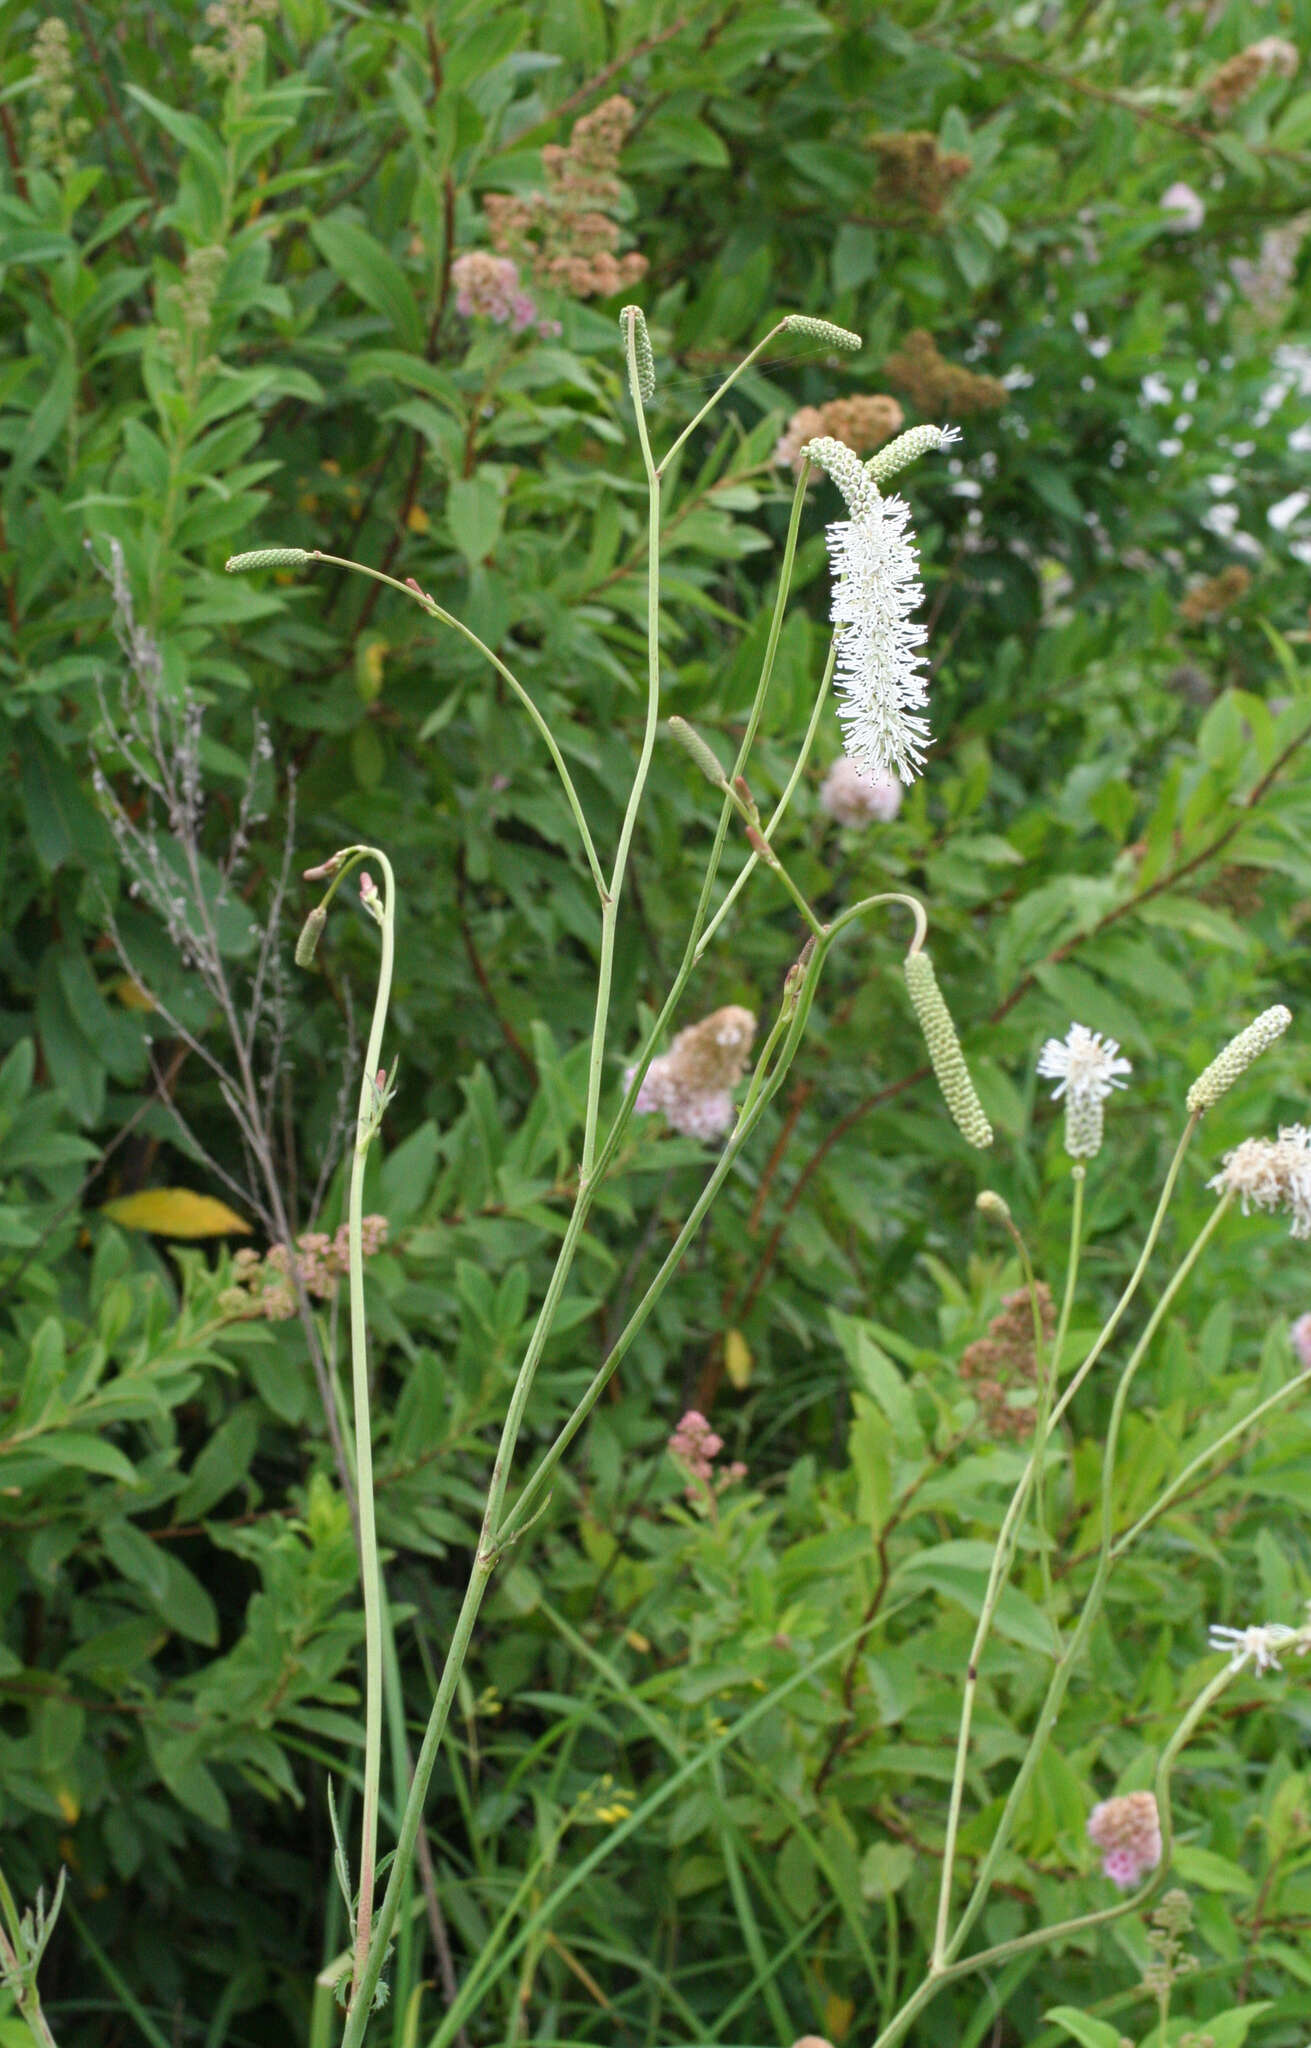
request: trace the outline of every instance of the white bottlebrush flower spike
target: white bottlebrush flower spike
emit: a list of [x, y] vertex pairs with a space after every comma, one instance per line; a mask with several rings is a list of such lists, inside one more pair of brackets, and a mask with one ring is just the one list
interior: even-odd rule
[[[804, 452], [837, 483], [847, 501], [850, 517], [827, 527], [827, 541], [834, 583], [830, 616], [837, 629], [835, 674], [845, 751], [858, 770], [870, 780], [912, 782], [920, 771], [931, 736], [921, 708], [928, 703], [921, 648], [927, 634], [912, 618], [924, 595], [908, 505], [898, 496], [883, 498], [871, 471], [842, 444], [825, 437], [809, 443]], [[932, 446], [943, 446], [951, 431], [934, 428]]]
[[1131, 1062], [1119, 1056], [1119, 1043], [1074, 1022], [1064, 1040], [1049, 1039], [1042, 1048], [1037, 1065], [1038, 1076], [1058, 1080], [1051, 1094], [1054, 1100], [1065, 1096], [1066, 1116], [1065, 1145], [1070, 1156], [1077, 1160], [1095, 1157], [1101, 1147], [1103, 1127], [1103, 1102], [1113, 1089], [1127, 1085], [1122, 1077], [1132, 1072]]
[[1208, 1631], [1208, 1646], [1211, 1650], [1226, 1652], [1230, 1658], [1229, 1670], [1236, 1672], [1250, 1662], [1257, 1676], [1271, 1669], [1281, 1670], [1278, 1653], [1291, 1647], [1301, 1656], [1311, 1647], [1311, 1633], [1307, 1628], [1295, 1629], [1279, 1622], [1238, 1629], [1213, 1624]]

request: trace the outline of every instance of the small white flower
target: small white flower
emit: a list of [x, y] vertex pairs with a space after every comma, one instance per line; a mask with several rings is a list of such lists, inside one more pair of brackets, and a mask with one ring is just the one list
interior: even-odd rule
[[1102, 1104], [1113, 1089], [1127, 1085], [1122, 1077], [1132, 1071], [1130, 1062], [1119, 1056], [1119, 1043], [1074, 1022], [1064, 1040], [1048, 1039], [1039, 1056], [1036, 1070], [1040, 1076], [1058, 1080], [1051, 1099], [1066, 1098], [1065, 1144], [1068, 1155], [1077, 1160], [1095, 1157], [1101, 1148], [1103, 1129]]
[[1104, 1101], [1113, 1088], [1127, 1086], [1122, 1077], [1132, 1071], [1131, 1062], [1119, 1056], [1118, 1042], [1073, 1022], [1065, 1040], [1049, 1039], [1042, 1048], [1037, 1065], [1037, 1073], [1044, 1078], [1058, 1078], [1058, 1086], [1052, 1090], [1052, 1100], [1058, 1100], [1064, 1093]]
[[1230, 1657], [1229, 1670], [1234, 1673], [1250, 1662], [1256, 1674], [1282, 1669], [1277, 1652], [1296, 1645], [1297, 1654], [1304, 1654], [1311, 1645], [1306, 1629], [1294, 1629], [1281, 1623], [1270, 1623], [1241, 1629], [1212, 1625], [1208, 1632], [1208, 1646], [1211, 1650], [1226, 1652]]

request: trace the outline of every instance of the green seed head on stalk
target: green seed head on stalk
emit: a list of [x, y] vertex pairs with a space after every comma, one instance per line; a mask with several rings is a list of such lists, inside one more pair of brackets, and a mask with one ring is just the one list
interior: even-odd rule
[[958, 1039], [956, 1030], [937, 982], [931, 959], [925, 950], [910, 954], [903, 965], [909, 997], [918, 1018], [941, 1093], [960, 1132], [970, 1145], [983, 1149], [992, 1143], [993, 1131], [976, 1093]]
[[929, 424], [907, 430], [878, 450], [864, 465], [866, 475], [879, 487], [924, 454], [938, 451], [960, 439], [959, 430], [953, 427], [942, 428]]
[[1257, 1057], [1280, 1037], [1292, 1021], [1290, 1010], [1281, 1004], [1266, 1010], [1232, 1040], [1193, 1083], [1186, 1098], [1186, 1106], [1191, 1115], [1201, 1113], [1213, 1105]]

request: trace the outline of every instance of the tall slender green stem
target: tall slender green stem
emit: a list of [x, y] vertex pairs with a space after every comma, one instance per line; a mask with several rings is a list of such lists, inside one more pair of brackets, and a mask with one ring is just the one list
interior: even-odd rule
[[972, 1925], [985, 1904], [995, 1869], [1006, 1847], [1015, 1816], [1053, 1730], [1066, 1691], [1101, 1609], [1111, 1563], [1114, 1490], [1119, 1437], [1130, 1388], [1163, 1318], [1224, 1217], [1233, 1195], [1224, 1193], [1164, 1289], [1122, 1373], [1114, 1397], [1104, 1451], [1101, 1484], [1101, 1534], [1097, 1566], [1078, 1623], [1054, 1671], [1028, 1751], [1016, 1773], [988, 1849], [983, 1858], [972, 1891], [943, 1958], [949, 1962], [957, 1956]]
[[[947, 1954], [951, 1892], [980, 1661], [1011, 1565], [1023, 1515], [1046, 1449], [1046, 1436], [1040, 1442], [1036, 1436], [1030, 1455], [1002, 1522], [969, 1657], [963, 1693], [954, 1771], [950, 1793], [933, 1953], [933, 1961], [940, 1966]], [[1063, 1394], [1054, 1402], [1047, 1419], [1048, 1436], [1067, 1410], [1074, 1395], [1106, 1347], [1135, 1296], [1160, 1233], [1182, 1162], [1198, 1120], [1190, 1117], [1175, 1152], [1135, 1267], [1112, 1313]], [[1068, 1672], [1075, 1647], [1070, 1644], [1056, 1670]]]
[[353, 1961], [353, 1997], [358, 1999], [369, 1951], [376, 1877], [378, 1804], [381, 1761], [383, 1660], [382, 1617], [382, 1579], [376, 1531], [363, 1270], [362, 1227], [363, 1187], [367, 1151], [380, 1119], [384, 1092], [380, 1063], [394, 965], [395, 881], [389, 859], [377, 848], [352, 849], [358, 857], [376, 860], [384, 876], [379, 973], [361, 1083], [348, 1198], [350, 1328], [355, 1451], [365, 1632], [365, 1737], [359, 1882]]

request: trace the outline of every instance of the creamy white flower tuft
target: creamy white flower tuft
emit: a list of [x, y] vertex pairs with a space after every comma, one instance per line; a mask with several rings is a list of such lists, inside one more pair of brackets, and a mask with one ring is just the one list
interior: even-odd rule
[[1301, 1125], [1282, 1126], [1277, 1139], [1249, 1138], [1225, 1156], [1222, 1170], [1207, 1183], [1215, 1192], [1238, 1194], [1244, 1215], [1252, 1208], [1265, 1211], [1286, 1210], [1293, 1218], [1290, 1235], [1299, 1239], [1311, 1238], [1311, 1130]]
[[1103, 1124], [1102, 1105], [1113, 1089], [1127, 1085], [1123, 1077], [1132, 1071], [1131, 1062], [1119, 1056], [1119, 1043], [1074, 1022], [1064, 1040], [1048, 1039], [1041, 1051], [1036, 1068], [1039, 1076], [1058, 1080], [1051, 1099], [1066, 1098], [1066, 1150], [1075, 1160], [1093, 1157], [1101, 1148]]
[[1294, 1649], [1298, 1655], [1304, 1655], [1311, 1646], [1311, 1630], [1305, 1627], [1296, 1629], [1277, 1622], [1240, 1629], [1212, 1625], [1208, 1632], [1208, 1648], [1229, 1654], [1229, 1670], [1234, 1673], [1250, 1663], [1258, 1676], [1271, 1669], [1280, 1670], [1279, 1652]]

